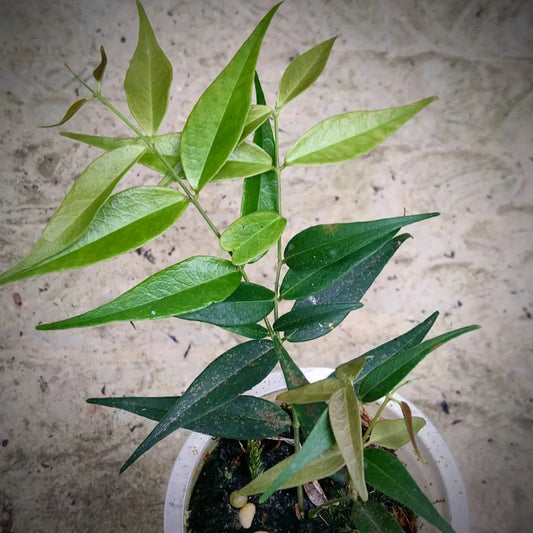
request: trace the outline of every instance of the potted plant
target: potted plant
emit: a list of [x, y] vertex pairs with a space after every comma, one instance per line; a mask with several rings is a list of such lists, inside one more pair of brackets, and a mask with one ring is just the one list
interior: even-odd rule
[[[334, 475], [349, 498], [349, 512], [354, 527], [363, 530], [368, 520], [381, 531], [398, 531], [382, 505], [368, 496], [376, 491], [400, 502], [444, 532], [452, 531], [390, 450], [410, 442], [417, 451], [416, 435], [425, 422], [412, 414], [409, 403], [398, 400], [403, 417], [399, 422], [380, 419], [409, 373], [432, 349], [478, 326], [468, 326], [424, 341], [437, 316], [437, 312], [399, 337], [341, 364], [329, 375], [311, 385], [290, 355], [290, 343], [311, 341], [332, 331], [349, 313], [361, 307], [360, 299], [409, 234], [398, 234], [403, 227], [434, 217], [439, 213], [404, 215], [379, 220], [315, 225], [285, 239], [287, 220], [282, 212], [282, 173], [291, 166], [334, 165], [369, 152], [434, 100], [433, 96], [402, 106], [370, 111], [352, 111], [324, 119], [299, 137], [285, 154], [280, 154], [279, 132], [284, 107], [315, 82], [323, 71], [336, 38], [326, 40], [292, 60], [281, 77], [274, 107], [268, 106], [255, 70], [262, 41], [279, 4], [270, 10], [195, 104], [180, 132], [158, 133], [167, 109], [172, 79], [172, 66], [159, 45], [141, 3], [137, 2], [140, 23], [138, 43], [123, 83], [132, 121], [105, 98], [102, 88], [107, 59], [103, 46], [92, 84], [70, 70], [89, 95], [75, 102], [55, 126], [64, 124], [88, 102], [97, 101], [132, 130], [132, 137], [110, 137], [64, 132], [66, 136], [104, 151], [82, 172], [28, 254], [0, 277], [1, 284], [62, 270], [80, 268], [138, 248], [172, 226], [186, 209], [196, 209], [221, 245], [216, 255], [188, 257], [154, 274], [115, 299], [81, 315], [38, 326], [42, 331], [94, 326], [116, 321], [150, 320], [173, 317], [210, 323], [248, 339], [219, 355], [200, 374], [180, 397], [94, 398], [87, 401], [125, 409], [159, 422], [123, 465], [122, 472], [162, 439], [181, 427], [220, 437], [250, 441], [277, 438], [289, 430], [295, 452], [231, 494], [231, 502], [242, 516], [250, 512], [252, 495], [262, 503], [283, 486], [296, 486], [296, 513], [300, 519], [308, 512], [303, 486]], [[202, 205], [201, 191], [211, 183], [231, 179], [243, 179], [241, 211], [225, 229], [217, 228]], [[270, 289], [251, 280], [248, 267], [273, 248], [276, 256], [274, 285]], [[278, 364], [282, 369], [287, 391], [269, 399], [244, 394], [268, 376]], [[113, 193], [120, 180], [135, 165], [145, 165], [158, 177], [151, 186], [141, 185]], [[378, 400], [382, 403], [375, 414], [367, 416], [364, 406]], [[241, 527], [247, 526], [249, 517], [241, 517]], [[324, 509], [335, 510], [325, 500]]]

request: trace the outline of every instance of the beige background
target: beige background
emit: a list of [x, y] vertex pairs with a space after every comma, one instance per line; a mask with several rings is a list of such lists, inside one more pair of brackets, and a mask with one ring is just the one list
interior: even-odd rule
[[[531, 438], [533, 314], [531, 220], [533, 211], [532, 146], [533, 5], [526, 1], [320, 1], [287, 0], [272, 23], [258, 67], [271, 103], [280, 77], [290, 58], [333, 35], [339, 35], [325, 73], [313, 87], [284, 110], [281, 120], [283, 151], [312, 124], [329, 115], [347, 110], [401, 105], [434, 94], [440, 99], [367, 157], [332, 168], [287, 170], [283, 176], [289, 236], [311, 223], [370, 219], [438, 209], [443, 216], [410, 228], [415, 239], [408, 241], [364, 298], [365, 308], [356, 312], [328, 337], [290, 350], [302, 365], [335, 365], [401, 333], [437, 309], [441, 311], [434, 333], [473, 323], [484, 328], [434, 352], [415, 372], [420, 379], [402, 391], [422, 408], [442, 432], [457, 458], [468, 488], [473, 533], [526, 532], [533, 520]], [[120, 477], [117, 470], [153, 425], [134, 416], [87, 406], [86, 397], [106, 395], [168, 395], [182, 392], [206, 362], [237, 342], [235, 337], [211, 327], [170, 320], [55, 332], [35, 332], [34, 325], [82, 312], [111, 299], [155, 271], [192, 254], [213, 253], [216, 242], [203, 228], [201, 219], [190, 209], [172, 230], [142, 250], [87, 269], [14, 283], [0, 288], [0, 498], [3, 532], [161, 532], [165, 484], [184, 433], [166, 440]], [[98, 47], [104, 43], [110, 62], [103, 91], [123, 110], [127, 109], [121, 83], [136, 42], [137, 20], [133, 1], [0, 1], [1, 158], [0, 173], [0, 268], [6, 269], [27, 252], [75, 178], [98, 151], [88, 149], [38, 125], [55, 122], [82, 90], [63, 67], [65, 61], [87, 79], [98, 60]], [[192, 104], [270, 6], [269, 2], [145, 0], [145, 6], [162, 45], [175, 67], [171, 108], [162, 131], [180, 130]], [[238, 183], [207, 188], [201, 199], [221, 230], [238, 216]], [[92, 103], [63, 129], [103, 134], [128, 133], [104, 108]], [[138, 169], [125, 178], [124, 185], [155, 182], [151, 174]], [[256, 280], [273, 277], [269, 262], [254, 272]], [[449, 414], [440, 405], [446, 400]]]

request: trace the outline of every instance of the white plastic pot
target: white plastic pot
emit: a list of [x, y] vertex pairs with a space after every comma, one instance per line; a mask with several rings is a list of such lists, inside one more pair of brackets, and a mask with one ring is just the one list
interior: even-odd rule
[[[457, 533], [469, 533], [470, 529], [467, 496], [461, 475], [451, 453], [442, 437], [431, 423], [418, 408], [399, 395], [395, 398], [408, 402], [413, 416], [420, 416], [426, 420], [426, 424], [416, 437], [424, 463], [417, 458], [409, 444], [398, 451], [397, 455], [407, 467], [411, 475], [442, 516], [450, 523]], [[215, 447], [216, 439], [197, 433], [192, 433], [187, 439], [180, 451], [174, 464], [170, 477], [166, 495], [164, 511], [164, 533], [185, 533], [187, 530], [185, 525], [186, 515], [193, 486], [201, 469], [205, 455]], [[258, 396], [268, 396], [286, 389], [285, 381], [281, 372], [271, 374], [248, 393]], [[307, 379], [311, 382], [317, 381], [331, 375], [332, 368], [314, 368], [302, 369]], [[385, 409], [382, 416], [387, 419], [400, 418], [402, 414], [399, 405], [391, 401]], [[418, 528], [421, 533], [429, 533], [436, 530], [430, 525], [420, 521]]]

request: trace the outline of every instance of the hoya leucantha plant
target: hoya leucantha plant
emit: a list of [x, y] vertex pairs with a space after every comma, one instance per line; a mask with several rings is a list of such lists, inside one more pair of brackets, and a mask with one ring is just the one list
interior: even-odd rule
[[[296, 454], [256, 478], [234, 496], [261, 494], [262, 501], [281, 487], [300, 487], [304, 484], [331, 475], [346, 467], [352, 494], [364, 504], [368, 498], [367, 484], [395, 499], [446, 532], [452, 531], [419, 489], [396, 457], [376, 446], [395, 449], [410, 442], [416, 447], [415, 435], [425, 422], [411, 415], [407, 406], [402, 404], [403, 421], [381, 420], [379, 414], [409, 373], [432, 349], [476, 327], [470, 326], [424, 341], [437, 316], [437, 312], [404, 334], [338, 367], [330, 378], [310, 385], [290, 355], [290, 343], [309, 341], [331, 332], [349, 313], [360, 308], [362, 296], [408, 236], [401, 228], [434, 217], [437, 213], [407, 215], [371, 221], [316, 225], [289, 237], [285, 235], [286, 219], [280, 208], [283, 186], [282, 173], [293, 166], [331, 165], [368, 153], [434, 100], [432, 96], [403, 106], [369, 111], [356, 110], [327, 118], [301, 135], [284, 155], [279, 152], [279, 135], [284, 107], [312, 84], [322, 73], [335, 41], [334, 37], [297, 56], [287, 67], [280, 80], [274, 106], [267, 103], [255, 70], [263, 38], [279, 4], [269, 11], [194, 106], [180, 132], [160, 133], [160, 126], [166, 114], [173, 75], [172, 65], [159, 45], [141, 3], [137, 2], [140, 26], [137, 46], [123, 83], [132, 122], [104, 96], [103, 83], [107, 59], [103, 46], [92, 84], [71, 72], [88, 93], [72, 105], [57, 126], [63, 124], [89, 102], [98, 102], [132, 130], [131, 137], [112, 137], [63, 132], [64, 136], [93, 146], [103, 151], [80, 174], [29, 253], [0, 277], [2, 284], [67, 269], [78, 269], [138, 248], [173, 226], [186, 209], [197, 209], [221, 245], [212, 255], [188, 257], [154, 274], [109, 302], [75, 317], [37, 326], [41, 331], [93, 326], [116, 321], [152, 320], [174, 317], [214, 324], [247, 339], [215, 358], [180, 397], [117, 398], [89, 399], [93, 403], [122, 408], [158, 422], [123, 466], [122, 471], [180, 426], [223, 438], [258, 439], [279, 435], [292, 424], [296, 431]], [[214, 182], [229, 179], [242, 180], [241, 211], [227, 228], [217, 228], [202, 206], [202, 190]], [[277, 399], [292, 405], [292, 420], [278, 404], [244, 394], [280, 364], [289, 389]], [[266, 287], [250, 279], [246, 268], [273, 247], [278, 251], [274, 287]], [[154, 177], [153, 186], [135, 186], [114, 194], [120, 179], [138, 164], [150, 169]], [[363, 434], [360, 416], [361, 405], [384, 397], [382, 407]], [[279, 302], [293, 301], [292, 310], [280, 315]]]

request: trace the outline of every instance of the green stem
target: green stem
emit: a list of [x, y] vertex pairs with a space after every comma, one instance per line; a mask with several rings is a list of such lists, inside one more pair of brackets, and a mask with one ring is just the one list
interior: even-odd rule
[[[106, 98], [98, 91], [96, 91], [91, 87], [77, 74], [67, 65], [64, 65], [75, 78], [79, 82], [89, 91], [93, 97], [97, 99], [113, 113], [136, 134], [157, 157], [161, 161], [168, 171], [164, 178], [160, 181], [159, 186], [170, 184], [172, 180], [178, 183], [189, 200], [195, 207], [219, 240], [221, 234], [207, 214], [198, 202], [196, 194], [191, 191], [178, 171], [170, 165], [164, 156], [157, 149], [152, 139], [148, 137], [138, 128]], [[182, 170], [180, 164], [179, 169]]]
[[[276, 174], [278, 199], [278, 211], [280, 215], [282, 211], [281, 198], [281, 170], [279, 162], [279, 115], [277, 107], [273, 112], [274, 128], [274, 169]], [[279, 292], [281, 272], [283, 261], [281, 236], [277, 242], [277, 261], [274, 290], [275, 294], [274, 320], [277, 320], [279, 311], [278, 305], [280, 300], [280, 296]]]
[[363, 442], [365, 442], [370, 434], [373, 428], [377, 422], [380, 418], [386, 406], [391, 399], [388, 394], [383, 400], [375, 415], [373, 417], [362, 438]]

